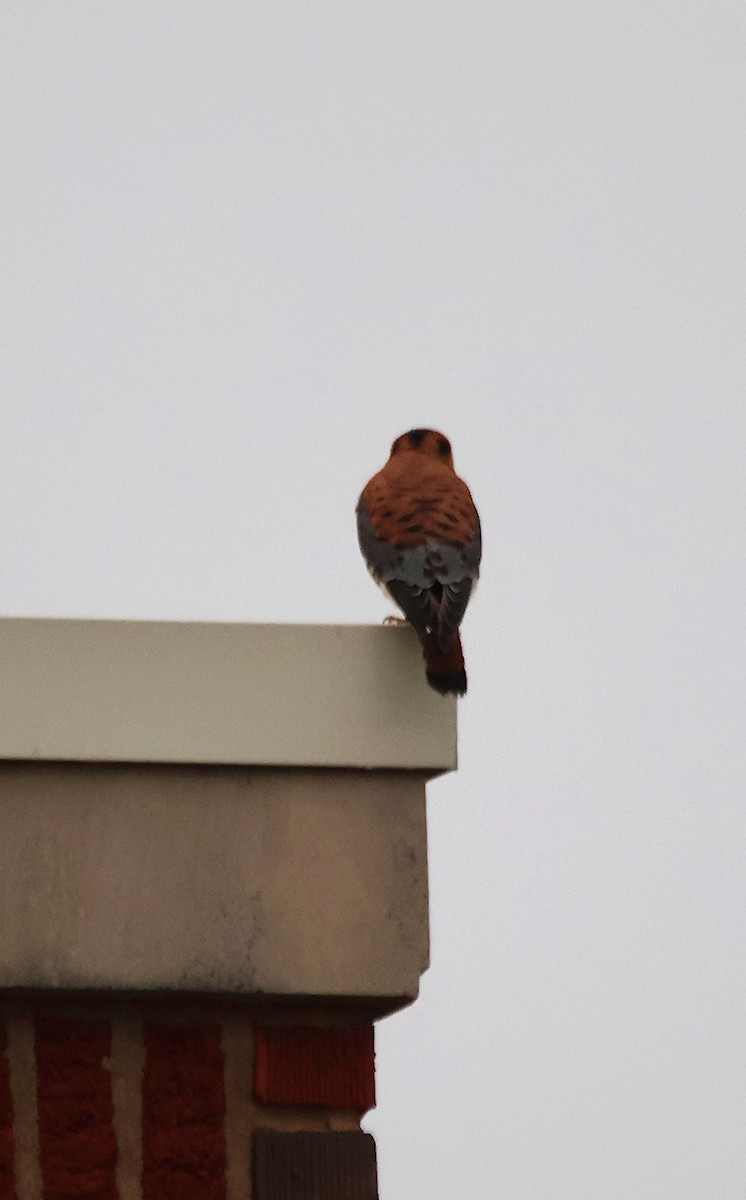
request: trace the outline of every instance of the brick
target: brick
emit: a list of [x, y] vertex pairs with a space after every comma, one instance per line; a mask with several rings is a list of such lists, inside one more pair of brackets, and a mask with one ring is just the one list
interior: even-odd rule
[[252, 1200], [378, 1200], [375, 1144], [371, 1135], [357, 1132], [333, 1133], [282, 1133], [258, 1129], [253, 1136], [253, 1183]]
[[111, 1078], [107, 1063], [112, 1044], [108, 1022], [66, 1019], [40, 1019], [36, 1021], [35, 1034], [40, 1161], [45, 1200], [85, 1200], [118, 1200], [115, 1173], [117, 1149], [112, 1120]]
[[143, 1200], [225, 1200], [225, 1097], [221, 1026], [217, 1024], [147, 1023], [143, 1030], [146, 1053], [143, 1086]]
[[14, 1181], [14, 1148], [13, 1105], [10, 1087], [9, 1066], [7, 1055], [7, 1032], [4, 1023], [0, 1023], [0, 1200], [16, 1200]]
[[374, 1052], [373, 1025], [344, 1026], [261, 1026], [255, 1029], [254, 1096], [261, 1103], [282, 1106], [315, 1106], [364, 1112], [375, 1105]]

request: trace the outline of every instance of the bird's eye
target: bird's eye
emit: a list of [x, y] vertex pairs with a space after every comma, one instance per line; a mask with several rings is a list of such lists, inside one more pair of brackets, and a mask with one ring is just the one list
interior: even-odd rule
[[438, 451], [441, 456], [446, 457], [451, 453], [451, 447], [449, 442], [446, 438], [442, 437], [438, 439]]

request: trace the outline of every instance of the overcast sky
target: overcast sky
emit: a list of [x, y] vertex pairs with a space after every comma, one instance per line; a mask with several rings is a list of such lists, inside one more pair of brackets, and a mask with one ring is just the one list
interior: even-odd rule
[[746, 1183], [746, 810], [745, 702], [746, 194], [744, 171], [746, 10], [738, 0], [563, 0], [196, 3], [10, 0], [0, 8], [1, 264], [0, 606], [3, 614], [265, 621], [378, 622], [388, 611], [358, 557], [355, 498], [401, 431], [428, 424], [446, 432], [483, 517], [483, 578], [463, 628], [471, 690], [460, 708], [460, 770], [429, 787], [433, 961], [417, 1004], [378, 1027], [379, 1108], [365, 1122], [377, 1136], [382, 1200], [743, 1200]]

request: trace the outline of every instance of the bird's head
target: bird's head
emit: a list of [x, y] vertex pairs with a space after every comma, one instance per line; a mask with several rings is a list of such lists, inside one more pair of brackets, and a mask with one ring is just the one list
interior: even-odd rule
[[409, 431], [396, 438], [391, 449], [391, 457], [406, 453], [415, 453], [432, 457], [454, 470], [450, 441], [442, 434], [432, 429], [418, 428]]

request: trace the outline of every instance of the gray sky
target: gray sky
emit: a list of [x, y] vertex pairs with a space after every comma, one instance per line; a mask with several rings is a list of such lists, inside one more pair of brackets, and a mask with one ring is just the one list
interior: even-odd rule
[[382, 1200], [545, 1200], [742, 1200], [746, 1183], [746, 994], [744, 548], [746, 190], [743, 171], [745, 8], [715, 1], [483, 3], [121, 3], [6, 3], [0, 12], [2, 438], [0, 442], [1, 611], [7, 614], [377, 623], [387, 610], [358, 557], [353, 512], [358, 493], [401, 431], [424, 424], [444, 430], [481, 509], [485, 541], [484, 577], [463, 628], [471, 690], [460, 708], [460, 772], [430, 786], [433, 964], [416, 1005], [378, 1027], [379, 1109], [365, 1121], [378, 1138]]

